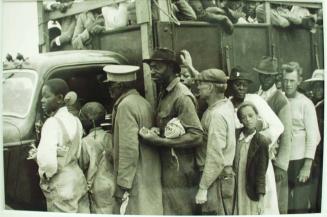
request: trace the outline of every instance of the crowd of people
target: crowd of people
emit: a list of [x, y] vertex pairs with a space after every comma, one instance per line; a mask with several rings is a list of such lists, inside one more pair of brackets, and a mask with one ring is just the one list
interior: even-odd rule
[[[92, 49], [92, 38], [106, 30], [110, 30], [136, 23], [135, 0], [127, 0], [120, 3], [79, 13], [79, 14], [68, 16], [50, 21], [48, 27], [49, 32], [50, 48], [51, 51], [72, 49]], [[171, 7], [172, 14], [170, 18], [174, 21], [192, 21], [197, 20], [217, 24], [228, 34], [233, 34], [234, 24], [259, 23], [266, 23], [266, 12], [264, 3], [242, 0], [173, 0]], [[322, 25], [322, 9], [317, 9], [307, 8], [297, 5], [293, 6], [273, 3], [275, 4], [271, 4], [270, 17], [272, 25], [281, 27], [298, 26], [308, 29], [314, 33], [317, 25]], [[44, 8], [46, 12], [59, 10], [64, 14], [74, 4], [84, 0], [46, 0], [44, 3]], [[153, 0], [153, 9], [154, 9], [162, 10], [156, 0]], [[153, 14], [155, 20], [156, 14], [154, 10]]]
[[[260, 2], [241, 0], [175, 0], [173, 3], [173, 11], [177, 19], [186, 21], [189, 20], [194, 20], [205, 21], [210, 23], [219, 24], [224, 29], [226, 33], [231, 34], [233, 31], [233, 24], [245, 24], [250, 23], [254, 24], [261, 23], [266, 23], [266, 11], [264, 2]], [[314, 33], [316, 25], [322, 25], [322, 9], [313, 9], [307, 8], [297, 5], [284, 5], [280, 3], [271, 3], [270, 16], [272, 26], [287, 27], [294, 25], [303, 27], [313, 31]]]
[[[222, 69], [212, 68], [199, 72], [193, 65], [191, 54], [184, 49], [177, 54], [167, 48], [157, 48], [149, 59], [142, 60], [151, 68], [151, 76], [157, 85], [158, 93], [158, 102], [155, 109], [135, 90], [136, 72], [140, 70], [139, 66], [116, 65], [108, 65], [103, 68], [107, 75], [106, 83], [111, 97], [115, 102], [112, 113], [112, 133], [104, 131], [101, 126], [106, 114], [104, 106], [97, 102], [88, 102], [78, 111], [72, 112], [69, 108], [76, 100], [77, 96], [72, 93], [64, 80], [58, 78], [47, 80], [42, 89], [41, 107], [48, 116], [42, 128], [39, 146], [31, 148], [29, 159], [35, 159], [39, 167], [40, 186], [46, 198], [48, 211], [84, 213], [182, 215], [278, 214], [320, 212], [321, 194], [323, 134], [324, 78], [324, 70], [316, 70], [309, 79], [302, 82], [302, 68], [298, 62], [289, 62], [281, 65], [282, 81], [282, 89], [276, 87], [276, 76], [279, 72], [277, 59], [270, 57], [263, 57], [250, 73], [240, 66], [234, 67], [228, 77]], [[257, 93], [249, 93], [248, 89], [253, 73], [259, 73], [260, 88]], [[310, 93], [313, 101], [299, 91], [300, 84]], [[183, 79], [181, 68], [185, 69], [191, 78]], [[226, 89], [230, 90], [231, 96], [226, 96]]]
[[[127, 0], [127, 1], [83, 12], [79, 13], [75, 15], [67, 16], [54, 20], [49, 21], [48, 25], [50, 45], [51, 51], [73, 49], [92, 49], [92, 39], [96, 35], [101, 33], [106, 30], [110, 30], [132, 24], [136, 22], [135, 5], [135, 0]], [[73, 3], [83, 2], [83, 0], [46, 0], [44, 3], [44, 9], [46, 12], [55, 11], [59, 11], [63, 13], [66, 13], [68, 9], [72, 7]]]

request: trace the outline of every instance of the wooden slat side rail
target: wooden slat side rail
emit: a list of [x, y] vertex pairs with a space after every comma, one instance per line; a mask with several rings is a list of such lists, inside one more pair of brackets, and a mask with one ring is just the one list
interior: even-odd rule
[[48, 15], [49, 20], [55, 20], [60, 18], [69, 16], [81, 13], [82, 12], [92, 10], [106, 6], [111, 5], [117, 3], [124, 2], [127, 0], [85, 0], [87, 1], [80, 2], [76, 2], [64, 13], [61, 12], [57, 10], [55, 11], [49, 12]]

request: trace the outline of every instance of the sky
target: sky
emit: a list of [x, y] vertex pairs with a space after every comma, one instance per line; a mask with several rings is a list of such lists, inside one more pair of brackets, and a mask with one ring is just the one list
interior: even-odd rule
[[1, 35], [2, 33], [1, 50], [1, 55], [3, 59], [8, 52], [15, 58], [18, 51], [25, 56], [31, 56], [38, 53], [38, 29], [37, 10], [37, 6], [36, 1], [3, 1], [1, 10], [2, 20], [2, 28]]

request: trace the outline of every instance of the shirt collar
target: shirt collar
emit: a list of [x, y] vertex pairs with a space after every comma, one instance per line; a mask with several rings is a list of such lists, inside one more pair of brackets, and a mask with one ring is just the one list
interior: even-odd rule
[[258, 96], [259, 95], [266, 99], [272, 96], [277, 90], [277, 88], [275, 84], [273, 86], [266, 91], [262, 90], [262, 86], [261, 85], [258, 92]]
[[173, 90], [176, 85], [180, 82], [180, 78], [178, 77], [176, 77], [176, 78], [172, 80], [168, 86], [166, 87], [166, 91], [169, 92]]
[[132, 89], [128, 91], [120, 96], [116, 101], [114, 105], [114, 107], [118, 106], [119, 103], [127, 96], [133, 94], [139, 94], [136, 89]]
[[59, 108], [55, 114], [54, 116], [58, 116], [59, 114], [59, 116], [68, 112], [68, 110], [66, 106], [62, 106], [64, 107]]
[[242, 131], [239, 138], [240, 141], [244, 140], [245, 142], [249, 142], [253, 137], [255, 135], [256, 131], [253, 132], [253, 133], [247, 136], [246, 137]]
[[229, 99], [226, 98], [222, 98], [224, 99], [221, 99], [217, 101], [212, 105], [208, 107], [208, 110], [210, 110], [217, 106], [218, 105], [224, 103]]

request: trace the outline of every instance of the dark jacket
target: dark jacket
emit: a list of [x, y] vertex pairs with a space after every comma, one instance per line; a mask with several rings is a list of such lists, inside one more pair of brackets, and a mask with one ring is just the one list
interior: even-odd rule
[[[252, 139], [249, 148], [247, 157], [246, 174], [246, 191], [250, 199], [254, 201], [259, 201], [259, 194], [265, 194], [266, 180], [266, 173], [268, 166], [269, 156], [268, 149], [270, 142], [268, 138], [257, 132]], [[241, 133], [241, 130], [237, 130], [236, 135], [238, 140]]]

